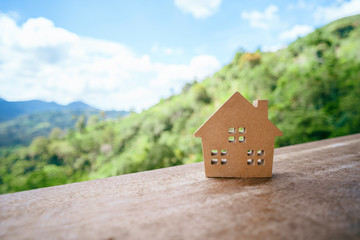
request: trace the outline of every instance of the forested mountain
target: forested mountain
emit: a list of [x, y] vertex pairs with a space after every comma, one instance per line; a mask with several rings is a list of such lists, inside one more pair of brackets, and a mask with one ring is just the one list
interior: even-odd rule
[[97, 110], [97, 109], [90, 106], [82, 102], [74, 102], [67, 105], [61, 105], [54, 102], [47, 102], [38, 100], [22, 101], [17, 101], [11, 102], [0, 98], [0, 122], [1, 122], [13, 119], [21, 115], [32, 113], [37, 113], [53, 111], [68, 110]]
[[109, 111], [103, 112], [82, 102], [74, 102], [67, 105], [61, 105], [54, 102], [46, 102], [37, 100], [27, 101], [10, 102], [0, 99], [0, 147], [12, 147], [18, 145], [28, 145], [34, 137], [41, 136], [47, 136], [55, 126], [62, 129], [72, 129], [79, 118], [89, 118], [94, 115], [98, 115], [101, 119], [110, 118], [118, 118], [129, 113], [125, 111]]
[[195, 130], [228, 98], [236, 91], [240, 91], [249, 101], [256, 99], [269, 99], [269, 119], [284, 132], [283, 136], [276, 139], [276, 146], [282, 146], [360, 132], [360, 14], [333, 22], [294, 42], [287, 47], [276, 52], [264, 52], [258, 51], [253, 53], [238, 51], [231, 62], [213, 76], [200, 81], [185, 85], [181, 93], [161, 101], [156, 105], [138, 114], [134, 113], [119, 120], [94, 122], [87, 125], [79, 124], [76, 131], [71, 131], [63, 135], [61, 131], [53, 131], [48, 138], [38, 137], [27, 147], [2, 152], [0, 171], [2, 193], [60, 184], [164, 167], [192, 162], [201, 161], [201, 140], [192, 136]]

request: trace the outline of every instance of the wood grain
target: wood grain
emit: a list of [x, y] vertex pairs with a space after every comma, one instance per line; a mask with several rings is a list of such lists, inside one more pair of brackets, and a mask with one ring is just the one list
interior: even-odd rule
[[243, 179], [205, 178], [203, 163], [192, 164], [90, 181], [3, 195], [0, 196], [0, 239], [7, 239], [360, 239], [360, 134], [275, 149], [273, 177], [265, 179]]

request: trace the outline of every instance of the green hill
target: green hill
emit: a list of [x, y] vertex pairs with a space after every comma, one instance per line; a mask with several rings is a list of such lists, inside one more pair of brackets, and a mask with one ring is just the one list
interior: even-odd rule
[[202, 160], [201, 149], [201, 140], [192, 136], [193, 132], [233, 93], [238, 89], [248, 100], [261, 99], [269, 99], [269, 119], [284, 132], [284, 136], [275, 139], [277, 147], [360, 132], [360, 107], [359, 103], [360, 87], [360, 15], [336, 21], [317, 30], [305, 37], [297, 40], [284, 49], [274, 52], [238, 52], [231, 63], [212, 76], [198, 83], [186, 84], [181, 93], [161, 101], [156, 105], [139, 114], [132, 114], [122, 119], [91, 124], [85, 127], [80, 127], [64, 136], [54, 133], [48, 138], [38, 137], [27, 147], [2, 152], [0, 171], [2, 193], [60, 184], [164, 167], [194, 162]]
[[0, 99], [0, 147], [14, 147], [18, 145], [28, 145], [36, 136], [47, 136], [53, 128], [57, 127], [65, 130], [74, 128], [75, 123], [80, 116], [84, 116], [89, 119], [96, 114], [98, 116], [103, 115], [99, 118], [118, 118], [129, 113], [125, 111], [109, 111], [103, 112], [100, 110], [81, 102], [74, 102], [67, 105], [60, 105], [54, 102], [46, 102], [38, 100], [11, 102]]

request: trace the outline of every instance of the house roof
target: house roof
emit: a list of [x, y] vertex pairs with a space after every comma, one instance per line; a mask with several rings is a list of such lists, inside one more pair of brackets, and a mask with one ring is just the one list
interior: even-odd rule
[[202, 131], [207, 125], [211, 125], [211, 120], [219, 117], [223, 114], [221, 113], [223, 109], [231, 109], [231, 108], [239, 106], [241, 111], [245, 111], [249, 113], [250, 114], [246, 116], [255, 115], [265, 115], [265, 117], [263, 118], [259, 118], [260, 120], [258, 121], [264, 121], [264, 127], [265, 127], [272, 130], [273, 131], [269, 131], [275, 136], [282, 136], [283, 133], [268, 119], [267, 112], [267, 100], [258, 100], [260, 104], [261, 102], [265, 103], [266, 101], [266, 109], [260, 109], [260, 105], [256, 107], [253, 105], [237, 91], [233, 94], [233, 95], [208, 118], [199, 128], [194, 134], [195, 137], [201, 137], [202, 135]]

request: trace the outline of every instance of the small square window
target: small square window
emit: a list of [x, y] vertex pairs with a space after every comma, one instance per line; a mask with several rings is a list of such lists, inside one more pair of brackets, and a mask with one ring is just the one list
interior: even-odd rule
[[228, 163], [227, 159], [221, 159], [221, 165], [226, 165]]
[[258, 164], [259, 165], [264, 165], [264, 159], [259, 159], [257, 160]]
[[228, 154], [227, 150], [221, 150], [221, 155], [224, 156]]
[[235, 142], [235, 137], [234, 136], [230, 136], [229, 138], [229, 142]]
[[258, 150], [257, 153], [258, 156], [264, 156], [265, 154], [264, 150]]
[[235, 129], [236, 128], [232, 127], [228, 129], [228, 132], [231, 133], [235, 133]]
[[245, 133], [245, 127], [239, 127], [239, 133]]
[[245, 142], [245, 137], [244, 136], [240, 136], [239, 138], [239, 142], [242, 142], [240, 143]]
[[247, 165], [254, 165], [254, 159], [248, 159], [247, 161]]
[[254, 156], [254, 150], [247, 150], [247, 156]]
[[217, 165], [218, 161], [218, 159], [211, 159], [211, 165]]
[[218, 150], [211, 150], [211, 154], [212, 156], [216, 156], [218, 154]]

